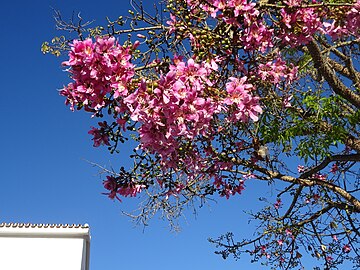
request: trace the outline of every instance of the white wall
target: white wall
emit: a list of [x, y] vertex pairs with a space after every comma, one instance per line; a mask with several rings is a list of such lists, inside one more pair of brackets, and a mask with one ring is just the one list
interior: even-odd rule
[[2, 237], [0, 240], [0, 269], [5, 270], [81, 270], [84, 240], [83, 239], [41, 238], [26, 238]]
[[90, 240], [88, 228], [7, 228], [0, 228], [0, 270], [88, 270], [89, 262], [89, 244]]

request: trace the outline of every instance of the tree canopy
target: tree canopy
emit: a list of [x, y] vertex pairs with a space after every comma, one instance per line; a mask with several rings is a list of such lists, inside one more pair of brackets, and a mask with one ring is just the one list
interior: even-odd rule
[[360, 1], [333, 0], [318, 1], [178, 0], [165, 0], [155, 4], [153, 10], [144, 10], [141, 1], [131, 1], [133, 9], [128, 14], [115, 19], [107, 18], [108, 24], [104, 26], [94, 26], [79, 16], [70, 21], [63, 20], [59, 12], [55, 12], [56, 26], [67, 33], [43, 44], [42, 52], [57, 55], [64, 53], [69, 57], [63, 63], [72, 81], [60, 90], [71, 110], [85, 110], [99, 123], [89, 131], [95, 147], [106, 146], [112, 154], [121, 153], [122, 143], [134, 145], [131, 168], [122, 167], [117, 171], [109, 171], [103, 183], [109, 198], [121, 201], [121, 197], [143, 196], [144, 201], [134, 218], [145, 224], [158, 212], [173, 224], [188, 205], [195, 207], [212, 198], [218, 199], [238, 196], [252, 181], [264, 182], [264, 189], [276, 186], [276, 200], [264, 200], [264, 209], [250, 215], [258, 224], [252, 239], [236, 240], [231, 232], [210, 241], [216, 244], [218, 254], [239, 258], [242, 253], [249, 253], [255, 261], [259, 261], [276, 269], [300, 269], [304, 258], [313, 258], [314, 269], [335, 269], [344, 262], [350, 262], [355, 268], [360, 267], [359, 243], [360, 181], [359, 171], [360, 151], [359, 109], [360, 105]]

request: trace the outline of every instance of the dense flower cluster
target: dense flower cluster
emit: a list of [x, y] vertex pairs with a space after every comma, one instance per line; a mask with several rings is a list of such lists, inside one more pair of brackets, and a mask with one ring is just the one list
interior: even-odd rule
[[[191, 143], [199, 136], [211, 136], [218, 131], [213, 129], [212, 122], [215, 116], [219, 114], [228, 115], [230, 121], [248, 122], [249, 120], [258, 121], [258, 115], [262, 113], [258, 97], [253, 96], [254, 86], [246, 83], [247, 78], [230, 78], [230, 82], [226, 83], [226, 91], [222, 91], [224, 97], [219, 96], [218, 92], [214, 91], [210, 74], [217, 71], [218, 67], [215, 61], [201, 63], [197, 63], [192, 59], [183, 62], [180, 58], [175, 58], [167, 74], [161, 75], [158, 81], [147, 82], [142, 81], [136, 91], [123, 99], [129, 110], [131, 119], [140, 123], [139, 132], [141, 147], [159, 155], [162, 159], [162, 163], [165, 168], [176, 168], [180, 162], [188, 168], [188, 178], [196, 171], [200, 173], [205, 165], [202, 158], [199, 154], [200, 150], [194, 145], [192, 151], [186, 156], [180, 157], [179, 152], [180, 146], [186, 142]], [[210, 152], [205, 155], [211, 156]]]
[[234, 109], [233, 116], [235, 121], [239, 120], [243, 122], [247, 122], [250, 117], [254, 121], [258, 121], [258, 115], [262, 113], [262, 110], [259, 104], [259, 97], [254, 97], [250, 94], [249, 90], [253, 89], [255, 87], [251, 84], [246, 83], [247, 78], [243, 77], [240, 79], [232, 77], [228, 79], [231, 81], [226, 84], [226, 88], [228, 96], [224, 101], [225, 104], [230, 105], [236, 104], [235, 111]]
[[282, 57], [278, 57], [273, 61], [266, 62], [265, 64], [260, 63], [258, 69], [257, 73], [262, 80], [273, 84], [276, 85], [278, 84], [285, 79], [288, 83], [290, 83], [294, 81], [297, 77], [297, 67], [293, 66], [287, 66], [285, 61], [280, 58]]
[[208, 78], [210, 74], [216, 67], [215, 65], [197, 64], [192, 58], [185, 62], [175, 58], [174, 65], [170, 65], [170, 70], [167, 74], [161, 75], [159, 80], [149, 85], [144, 81], [142, 82], [137, 90], [124, 99], [130, 110], [132, 120], [138, 121], [142, 124], [139, 131], [142, 147], [150, 149], [164, 157], [169, 154], [175, 151], [178, 146], [177, 138], [181, 137], [188, 140], [191, 140], [200, 134], [205, 134], [210, 127], [210, 122], [214, 114], [219, 113], [222, 108], [221, 103], [212, 97], [205, 94], [205, 89], [213, 85]]
[[360, 31], [359, 33], [360, 25], [360, 0], [358, 0], [351, 8], [347, 7], [344, 10], [346, 11], [341, 12], [339, 16], [341, 17], [337, 20], [334, 20], [330, 22], [324, 21], [324, 32], [330, 35], [334, 39], [344, 36], [349, 35], [360, 36]]
[[[166, 74], [160, 74], [159, 80], [141, 80], [139, 84], [133, 81], [134, 73], [134, 66], [131, 62], [131, 49], [120, 46], [113, 38], [98, 38], [95, 43], [90, 39], [79, 41], [75, 40], [71, 45], [70, 59], [62, 64], [70, 67], [69, 71], [74, 82], [65, 87], [60, 93], [67, 98], [66, 103], [70, 105], [73, 110], [75, 106], [92, 112], [96, 112], [110, 105], [114, 108], [114, 117], [118, 125], [125, 131], [126, 127], [126, 120], [122, 118], [124, 114], [128, 115], [132, 121], [137, 122], [141, 148], [160, 156], [162, 164], [167, 168], [175, 168], [180, 161], [189, 169], [189, 177], [197, 171], [201, 171], [205, 166], [196, 146], [190, 155], [179, 157], [180, 145], [186, 142], [192, 142], [199, 136], [211, 136], [218, 131], [213, 129], [212, 122], [216, 115], [223, 114], [230, 121], [240, 122], [257, 121], [258, 115], [262, 113], [259, 97], [252, 95], [256, 87], [247, 81], [247, 77], [236, 78], [232, 76], [226, 84], [226, 89], [216, 89], [211, 74], [218, 72], [218, 65], [214, 60], [197, 63], [191, 58], [185, 61], [180, 57], [175, 57]], [[110, 126], [104, 121], [99, 123], [99, 128], [94, 127], [88, 132], [93, 136], [94, 146], [110, 145], [109, 134]], [[120, 185], [116, 185], [116, 191], [110, 192], [109, 196], [114, 197], [114, 194], [130, 194], [133, 187], [127, 183], [125, 188], [120, 189]], [[224, 185], [224, 189], [227, 194], [241, 191], [242, 185], [237, 188]], [[110, 182], [106, 180], [106, 186], [110, 187]]]
[[91, 38], [83, 41], [74, 40], [71, 46], [71, 50], [69, 54], [69, 60], [63, 63], [64, 66], [70, 67], [69, 71], [74, 82], [63, 88], [60, 93], [67, 98], [67, 102], [73, 110], [75, 106], [80, 107], [84, 106], [87, 111], [97, 111], [104, 107], [108, 104], [108, 99], [106, 95], [113, 94], [115, 99], [121, 95], [127, 95], [128, 91], [128, 84], [134, 75], [134, 66], [130, 63], [131, 55], [131, 47], [121, 47], [113, 37], [112, 37], [107, 39], [99, 38], [94, 43]]
[[[278, 15], [266, 17], [266, 12], [262, 9], [260, 4], [246, 0], [229, 0], [231, 1], [217, 0], [202, 1], [194, 0], [187, 0], [188, 7], [194, 13], [204, 10], [213, 18], [222, 18], [225, 22], [238, 28], [239, 34], [238, 40], [243, 44], [245, 50], [259, 50], [263, 52], [273, 47], [275, 43], [282, 43], [293, 47], [306, 44], [313, 39], [314, 35], [324, 33], [336, 38], [340, 36], [349, 35], [359, 35], [360, 19], [360, 0], [350, 7], [345, 7], [341, 13], [325, 7], [319, 1], [310, 1], [294, 0], [284, 1], [285, 7], [280, 9]], [[340, 15], [333, 15], [333, 13], [340, 13]]]
[[230, 183], [225, 180], [224, 180], [222, 176], [215, 176], [214, 179], [214, 187], [218, 190], [220, 191], [220, 196], [226, 197], [228, 199], [231, 197], [229, 196], [233, 196], [237, 194], [241, 194], [241, 192], [245, 189], [244, 184], [245, 184], [244, 180], [241, 180], [237, 183]]
[[[245, 50], [259, 50], [264, 53], [269, 48], [273, 47], [273, 29], [269, 28], [257, 8], [255, 3], [248, 2], [247, 0], [230, 0], [232, 1], [214, 0], [208, 1], [207, 4], [201, 3], [199, 6], [199, 1], [188, 0], [187, 2], [192, 10], [196, 10], [197, 5], [204, 10], [209, 12], [212, 17], [223, 18], [225, 22], [234, 26], [240, 29], [238, 40], [240, 42], [244, 45]], [[233, 12], [225, 12], [230, 10]], [[232, 16], [228, 15], [232, 13]]]

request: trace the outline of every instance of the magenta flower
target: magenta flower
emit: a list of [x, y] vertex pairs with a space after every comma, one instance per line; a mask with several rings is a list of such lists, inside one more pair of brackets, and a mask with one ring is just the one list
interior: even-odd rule
[[344, 253], [348, 253], [352, 250], [351, 249], [350, 245], [347, 244], [343, 246], [342, 250]]
[[336, 163], [334, 163], [331, 168], [330, 171], [331, 173], [336, 174], [336, 173], [339, 169], [338, 164]]
[[102, 194], [107, 195], [111, 199], [117, 198], [121, 203], [121, 199], [117, 196], [118, 185], [115, 177], [111, 176], [106, 176], [107, 178], [108, 179], [103, 181], [104, 188], [108, 190], [110, 192], [104, 193]]
[[279, 209], [280, 208], [282, 203], [281, 199], [277, 199], [277, 200], [274, 204], [275, 209]]
[[305, 171], [305, 167], [303, 165], [299, 165], [298, 164], [297, 169], [299, 173], [303, 173]]
[[262, 113], [262, 109], [259, 104], [259, 97], [254, 97], [250, 94], [249, 90], [253, 90], [254, 86], [246, 83], [248, 77], [243, 77], [240, 79], [231, 77], [229, 82], [226, 84], [226, 88], [228, 95], [228, 97], [224, 99], [224, 104], [229, 105], [236, 105], [236, 108], [232, 116], [238, 121], [247, 122], [249, 117], [254, 121], [258, 121], [258, 115]]
[[267, 81], [271, 83], [276, 85], [280, 83], [281, 81], [286, 80], [287, 83], [290, 83], [294, 81], [297, 77], [297, 68], [292, 66], [287, 66], [286, 62], [279, 57], [274, 60], [275, 61], [270, 61], [265, 64], [259, 64], [258, 70], [257, 73], [263, 81]]
[[110, 146], [108, 135], [105, 132], [104, 128], [107, 126], [106, 121], [104, 122], [99, 122], [100, 129], [94, 127], [87, 133], [93, 136], [94, 146], [94, 147], [98, 147], [101, 145], [106, 145]]
[[333, 261], [333, 257], [329, 256], [327, 256], [326, 259], [326, 261], [330, 261], [329, 262]]
[[250, 15], [256, 17], [259, 13], [260, 12], [253, 7], [255, 7], [255, 3], [248, 3], [248, 1], [246, 0], [229, 0], [231, 1], [226, 1], [228, 2], [228, 6], [234, 8], [234, 16], [237, 17], [241, 14], [241, 15], [245, 13], [252, 14]]
[[[281, 38], [284, 43], [293, 47], [306, 44], [313, 39], [313, 37], [316, 32], [323, 32], [323, 25], [320, 19], [320, 16], [317, 9], [313, 8], [309, 8], [287, 9], [283, 8], [280, 12], [281, 16], [280, 25], [281, 32], [278, 37]], [[301, 1], [289, 1], [289, 6], [295, 6], [299, 5]]]

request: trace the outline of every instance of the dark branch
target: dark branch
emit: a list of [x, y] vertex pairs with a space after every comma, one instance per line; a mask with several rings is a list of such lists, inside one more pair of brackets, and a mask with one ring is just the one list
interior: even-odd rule
[[307, 47], [312, 58], [315, 66], [328, 83], [335, 93], [347, 100], [353, 105], [358, 108], [360, 108], [360, 97], [344, 85], [343, 83], [336, 75], [325, 58], [323, 56], [319, 47], [315, 41], [312, 41], [308, 43]]
[[325, 160], [318, 165], [314, 167], [300, 175], [300, 178], [306, 178], [310, 177], [314, 174], [320, 171], [326, 167], [330, 163], [334, 161], [360, 161], [360, 154], [350, 154], [348, 155], [336, 155], [325, 158]]
[[281, 180], [285, 182], [294, 183], [304, 186], [321, 186], [330, 190], [331, 190], [340, 196], [353, 205], [354, 211], [360, 213], [360, 201], [355, 197], [345, 190], [338, 186], [330, 182], [314, 178], [309, 179], [301, 178], [297, 178], [290, 176], [281, 174], [281, 173], [269, 170], [258, 165], [245, 160], [241, 160], [237, 160], [238, 165], [242, 165], [251, 168], [268, 176], [268, 180], [277, 179]]

